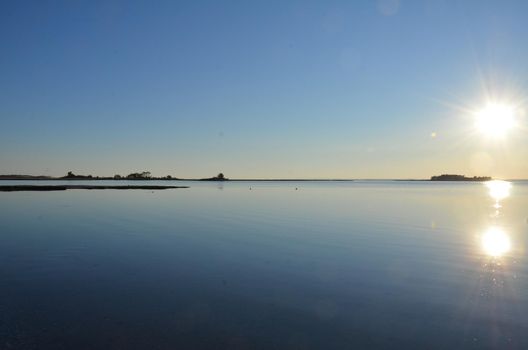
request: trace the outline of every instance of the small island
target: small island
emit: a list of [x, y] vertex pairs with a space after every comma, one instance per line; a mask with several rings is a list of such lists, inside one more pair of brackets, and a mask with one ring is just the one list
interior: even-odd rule
[[209, 178], [200, 179], [200, 181], [226, 181], [230, 179], [225, 178], [225, 177], [223, 173], [219, 173], [217, 176]]
[[479, 182], [488, 181], [492, 180], [492, 177], [484, 176], [480, 176], [466, 177], [465, 175], [447, 174], [441, 174], [443, 175], [436, 176], [432, 176], [430, 180], [431, 181], [474, 181]]

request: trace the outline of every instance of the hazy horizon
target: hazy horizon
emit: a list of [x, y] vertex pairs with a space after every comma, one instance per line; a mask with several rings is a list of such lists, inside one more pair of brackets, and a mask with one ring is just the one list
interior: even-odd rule
[[[525, 100], [528, 70], [523, 59], [528, 56], [526, 16], [528, 5], [525, 1], [428, 1], [383, 0], [369, 1], [230, 3], [125, 2], [5, 2], [0, 5], [0, 41], [4, 49], [0, 62], [0, 118], [0, 174], [63, 175], [67, 172], [108, 176], [147, 170], [158, 176], [171, 175], [186, 178], [208, 177], [223, 171], [229, 178], [379, 178], [388, 179], [423, 178], [445, 173], [484, 175], [505, 179], [528, 178]], [[491, 101], [515, 106], [517, 125], [502, 138], [491, 138], [475, 129], [474, 113]]]

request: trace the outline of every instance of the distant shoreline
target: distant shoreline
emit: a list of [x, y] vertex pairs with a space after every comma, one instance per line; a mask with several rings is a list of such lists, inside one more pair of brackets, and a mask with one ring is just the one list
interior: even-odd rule
[[[188, 178], [166, 177], [148, 177], [143, 178], [111, 177], [85, 176], [63, 177], [58, 177], [38, 175], [37, 176], [29, 175], [0, 175], [0, 181], [5, 180], [20, 180], [51, 181], [102, 181], [100, 180], [109, 181], [202, 181], [225, 182], [229, 181], [233, 182], [268, 181], [327, 181], [345, 182], [363, 180], [361, 179], [305, 179], [295, 178], [289, 179], [281, 178], [275, 179], [271, 178], [267, 179], [263, 178], [257, 179], [230, 179], [221, 177], [201, 178]], [[391, 179], [376, 179], [374, 180], [387, 181], [391, 181]]]
[[96, 190], [106, 190], [110, 189], [119, 190], [133, 190], [137, 189], [152, 190], [179, 189], [180, 188], [190, 188], [187, 186], [149, 186], [151, 185], [142, 186], [128, 185], [114, 186], [94, 185], [96, 186], [86, 185], [0, 185], [0, 192], [8, 192], [31, 191], [63, 191], [73, 189]]
[[[385, 181], [408, 182], [482, 182], [492, 180], [492, 177], [471, 177], [459, 176], [455, 178], [451, 176], [434, 176], [429, 179], [340, 179], [311, 179], [293, 178], [289, 179], [283, 178], [273, 179], [275, 178], [239, 179], [197, 178], [172, 178], [162, 177], [140, 178], [129, 178], [123, 177], [119, 178], [111, 177], [89, 177], [79, 176], [74, 178], [43, 176], [21, 175], [0, 175], [0, 181], [89, 181], [117, 181], [121, 182], [150, 181], [184, 181], [217, 182], [342, 182], [365, 181]], [[527, 179], [504, 179], [510, 181], [522, 181]]]
[[[68, 178], [60, 177], [30, 176], [10, 176], [0, 175], [0, 181], [4, 180], [9, 181], [19, 180], [32, 181], [133, 181], [196, 181], [229, 182], [247, 182], [270, 181], [274, 181], [278, 182], [283, 181], [323, 181], [346, 182], [362, 180], [371, 180], [369, 179], [295, 179], [297, 178], [289, 179], [224, 179], [208, 178], [204, 179], [200, 178], [154, 178], [156, 177], [139, 179], [103, 177], [89, 177]], [[371, 179], [375, 181], [408, 181], [406, 180], [377, 179]], [[423, 181], [421, 180], [412, 180], [415, 181]]]
[[466, 177], [465, 175], [451, 174], [444, 174], [436, 176], [432, 176], [430, 180], [433, 181], [459, 181], [480, 182], [489, 181], [493, 180], [493, 178], [489, 176], [480, 176]]

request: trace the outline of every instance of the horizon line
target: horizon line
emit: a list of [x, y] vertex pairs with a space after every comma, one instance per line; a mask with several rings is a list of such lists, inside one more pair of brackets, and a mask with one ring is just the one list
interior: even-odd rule
[[[224, 180], [218, 180], [219, 182], [226, 181], [344, 181], [423, 181], [430, 181], [432, 178], [411, 178], [405, 177], [407, 178], [227, 178]], [[116, 179], [112, 176], [93, 176], [90, 178], [82, 178], [84, 175], [79, 175], [81, 178], [66, 178], [61, 176], [41, 175], [17, 174], [0, 174], [0, 180], [8, 181], [21, 180], [64, 180], [68, 181], [73, 180], [77, 180], [81, 181], [86, 180], [121, 180], [119, 181], [127, 180], [132, 181], [147, 180], [149, 179], [127, 179], [126, 176]], [[192, 181], [209, 180], [212, 178], [184, 178], [174, 177], [170, 178], [153, 176], [151, 180], [178, 181]], [[509, 179], [502, 179], [508, 181], [526, 181], [528, 178], [511, 178]], [[496, 179], [492, 177], [492, 180], [500, 180], [500, 179]], [[23, 179], [23, 177], [27, 177], [27, 179]]]

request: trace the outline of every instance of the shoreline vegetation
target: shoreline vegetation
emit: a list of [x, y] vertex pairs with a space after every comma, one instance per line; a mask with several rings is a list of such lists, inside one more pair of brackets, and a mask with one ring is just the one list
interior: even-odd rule
[[480, 176], [466, 177], [465, 175], [449, 174], [441, 174], [443, 175], [436, 176], [432, 176], [430, 180], [433, 181], [475, 181], [479, 182], [488, 181], [492, 180], [492, 177], [486, 176]]
[[[344, 181], [355, 181], [358, 179], [318, 179], [314, 178], [310, 179], [294, 178], [289, 179], [283, 178], [277, 178], [241, 179], [230, 179], [225, 177], [223, 173], [207, 178], [180, 178], [169, 175], [162, 177], [153, 177], [150, 172], [146, 171], [139, 173], [134, 173], [124, 176], [118, 174], [113, 176], [103, 176], [81, 175], [77, 175], [70, 171], [65, 176], [59, 177], [40, 175], [22, 175], [16, 174], [0, 175], [0, 180], [41, 180], [52, 181], [77, 180], [81, 181], [102, 180], [135, 181], [135, 180], [148, 181], [152, 180], [157, 181], [238, 181], [242, 182], [259, 181]], [[426, 180], [418, 180], [422, 182]]]
[[125, 180], [130, 181], [139, 180], [143, 181], [148, 180], [171, 180], [169, 181], [180, 180], [217, 181], [225, 181], [229, 180], [221, 173], [216, 176], [208, 178], [192, 179], [186, 179], [174, 177], [170, 175], [162, 177], [153, 177], [150, 172], [146, 171], [139, 173], [134, 173], [124, 176], [117, 174], [113, 176], [103, 176], [81, 175], [77, 175], [70, 171], [65, 176], [59, 177], [40, 175], [20, 175], [16, 174], [4, 175], [0, 175], [0, 180], [77, 180], [87, 181], [94, 180]]
[[70, 171], [65, 176], [57, 177], [41, 175], [20, 175], [16, 174], [8, 175], [0, 175], [0, 180], [45, 180], [50, 181], [79, 180], [83, 181], [100, 180], [137, 181], [148, 181], [152, 180], [157, 181], [235, 181], [240, 182], [263, 181], [331, 181], [342, 182], [362, 180], [383, 181], [471, 181], [480, 182], [492, 180], [494, 178], [487, 176], [480, 176], [466, 177], [465, 175], [449, 174], [445, 174], [433, 176], [429, 179], [315, 179], [297, 178], [287, 179], [281, 178], [275, 179], [271, 178], [267, 179], [263, 178], [251, 179], [230, 179], [225, 177], [223, 173], [207, 178], [200, 178], [196, 179], [190, 178], [180, 178], [169, 175], [162, 177], [154, 177], [147, 171], [134, 173], [124, 176], [117, 174], [111, 177], [105, 176], [77, 175]]

